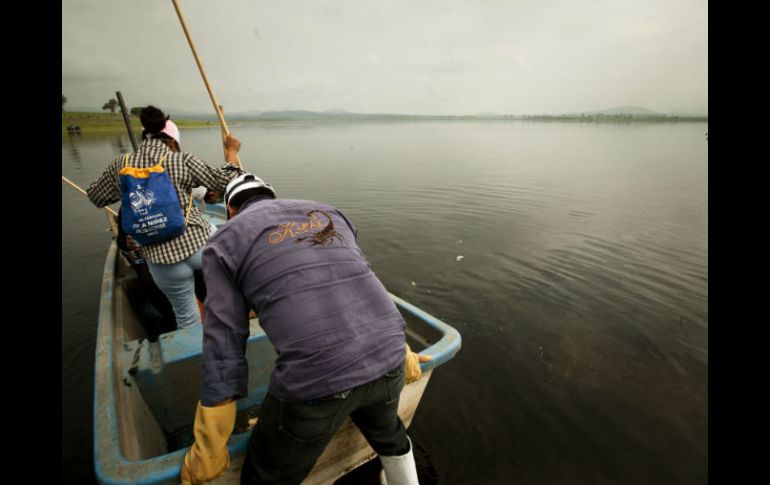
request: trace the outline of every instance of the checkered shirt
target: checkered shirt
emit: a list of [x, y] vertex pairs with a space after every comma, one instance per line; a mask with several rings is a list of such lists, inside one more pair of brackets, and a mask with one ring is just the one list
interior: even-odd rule
[[[202, 185], [211, 190], [224, 191], [228, 182], [243, 172], [237, 166], [227, 163], [220, 168], [213, 168], [193, 154], [182, 152], [170, 152], [163, 165], [175, 187], [183, 213], [187, 210], [193, 188]], [[175, 238], [158, 244], [147, 245], [142, 247], [145, 258], [154, 264], [173, 264], [188, 258], [205, 244], [210, 234], [210, 225], [201, 216], [200, 210], [192, 205], [185, 233]], [[120, 189], [118, 172], [124, 165], [124, 155], [120, 154], [108, 165], [100, 177], [88, 187], [87, 192], [89, 198], [98, 208], [120, 201]], [[129, 155], [129, 166], [140, 168], [148, 168], [157, 164], [170, 149], [160, 140], [156, 139], [143, 140], [137, 151]]]

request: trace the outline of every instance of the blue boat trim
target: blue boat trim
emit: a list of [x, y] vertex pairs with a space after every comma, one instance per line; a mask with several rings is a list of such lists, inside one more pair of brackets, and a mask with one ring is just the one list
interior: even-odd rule
[[421, 369], [423, 372], [436, 367], [450, 360], [458, 352], [461, 347], [461, 336], [457, 330], [435, 317], [400, 298], [390, 293], [390, 294], [397, 306], [406, 312], [417, 317], [429, 326], [439, 331], [442, 335], [441, 339], [434, 344], [423, 350], [419, 351], [420, 354], [432, 356], [431, 361], [421, 363]]

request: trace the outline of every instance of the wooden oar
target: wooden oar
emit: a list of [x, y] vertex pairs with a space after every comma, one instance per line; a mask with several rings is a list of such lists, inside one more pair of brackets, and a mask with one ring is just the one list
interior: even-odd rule
[[136, 152], [138, 148], [137, 145], [130, 119], [130, 114], [127, 110], [121, 93], [120, 91], [116, 91], [116, 93], [126, 127], [127, 127], [128, 135], [134, 151]]
[[[109, 207], [104, 207], [110, 227], [114, 237], [118, 233], [116, 220], [117, 214], [114, 210]], [[80, 187], [69, 179], [62, 175], [62, 180], [81, 193], [87, 197], [87, 192]]]
[[[207, 76], [192, 39], [177, 0], [172, 0], [175, 9], [189, 44], [198, 67], [220, 123], [224, 137], [223, 138], [230, 134], [223, 115]], [[240, 168], [242, 168], [241, 161], [236, 153], [236, 160]]]
[[[221, 131], [222, 129], [222, 134], [223, 140], [225, 140], [227, 136], [228, 133], [224, 130], [226, 130], [225, 126], [222, 126]], [[221, 114], [224, 119], [224, 110], [222, 105], [218, 105], [219, 111]]]

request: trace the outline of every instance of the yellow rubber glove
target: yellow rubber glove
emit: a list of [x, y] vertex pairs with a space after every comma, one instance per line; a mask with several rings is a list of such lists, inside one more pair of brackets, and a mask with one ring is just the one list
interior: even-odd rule
[[229, 467], [230, 459], [226, 444], [233, 430], [236, 416], [236, 402], [232, 401], [225, 405], [210, 407], [203, 407], [199, 401], [197, 406], [194, 425], [194, 433], [195, 441], [185, 456], [180, 476], [182, 483], [186, 485], [195, 484], [214, 479], [222, 474]]
[[407, 343], [406, 348], [405, 368], [406, 374], [406, 383], [409, 384], [420, 379], [422, 374], [419, 362], [426, 362], [432, 360], [431, 356], [417, 354], [412, 351]]

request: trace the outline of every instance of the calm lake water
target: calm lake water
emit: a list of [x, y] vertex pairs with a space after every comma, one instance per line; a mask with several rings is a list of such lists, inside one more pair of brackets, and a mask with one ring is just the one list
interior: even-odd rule
[[[417, 122], [411, 123], [335, 124], [280, 123], [232, 127], [243, 143], [240, 156], [246, 168], [274, 185], [280, 197], [312, 199], [334, 204], [359, 227], [359, 242], [386, 288], [457, 328], [464, 338], [461, 352], [433, 375], [410, 429], [424, 482], [446, 484], [706, 484], [708, 479], [708, 151], [704, 123], [601, 124], [502, 122]], [[104, 214], [79, 193], [62, 184], [62, 450], [64, 482], [93, 482], [92, 411], [95, 339], [101, 277], [110, 237]], [[62, 138], [62, 174], [85, 188], [117, 153], [131, 148], [128, 136], [83, 137]], [[182, 147], [217, 166], [223, 161], [219, 129], [182, 130]]]

